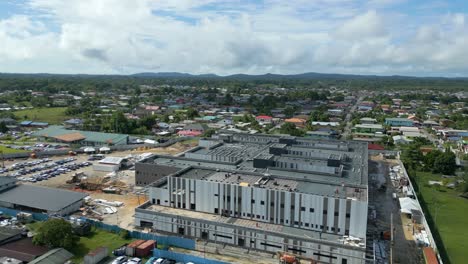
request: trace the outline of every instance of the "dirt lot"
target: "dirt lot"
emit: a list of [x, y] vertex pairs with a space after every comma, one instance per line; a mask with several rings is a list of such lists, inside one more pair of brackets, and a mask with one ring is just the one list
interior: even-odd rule
[[[32, 183], [33, 182], [22, 182], [25, 184], [39, 185], [41, 186], [66, 189], [88, 193], [91, 198], [96, 199], [104, 199], [110, 201], [117, 201], [125, 203], [122, 207], [117, 207], [118, 211], [114, 214], [108, 214], [101, 216], [104, 218], [103, 222], [110, 224], [115, 224], [128, 229], [133, 229], [133, 222], [134, 208], [140, 204], [145, 202], [147, 198], [144, 194], [140, 194], [141, 188], [135, 188], [135, 172], [132, 170], [123, 170], [110, 177], [110, 184], [106, 184], [104, 187], [110, 186], [117, 187], [122, 190], [122, 194], [115, 194], [103, 193], [101, 189], [95, 190], [83, 190], [73, 183], [67, 183], [75, 173], [84, 173], [89, 182], [98, 183], [102, 182], [104, 178], [109, 178], [109, 172], [94, 171], [92, 166], [82, 167], [77, 170], [65, 173], [49, 179]], [[141, 154], [145, 153], [149, 153], [169, 155], [173, 155], [187, 150], [196, 146], [196, 142], [191, 141], [186, 143], [177, 143], [166, 148], [139, 149], [130, 151], [113, 152], [105, 156], [118, 157], [136, 157]], [[97, 165], [97, 161], [88, 161], [89, 155], [83, 154], [74, 156], [77, 159], [71, 163], [79, 163], [87, 161]], [[31, 161], [34, 159], [15, 160], [5, 161], [5, 166], [8, 167], [15, 163], [27, 161]], [[55, 156], [50, 158], [52, 162], [66, 158], [67, 156]], [[23, 177], [28, 177], [31, 175], [23, 175]]]

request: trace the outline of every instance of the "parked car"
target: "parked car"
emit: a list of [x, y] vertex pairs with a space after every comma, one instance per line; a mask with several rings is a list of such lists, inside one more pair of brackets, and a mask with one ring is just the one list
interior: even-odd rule
[[120, 256], [116, 258], [112, 263], [113, 264], [122, 264], [126, 262], [127, 258], [126, 256]]
[[139, 258], [135, 258], [137, 257], [131, 259], [126, 263], [131, 264], [141, 264], [142, 262], [143, 261]]
[[152, 263], [155, 264], [162, 264], [162, 262], [166, 259], [162, 258], [158, 258], [157, 260]]

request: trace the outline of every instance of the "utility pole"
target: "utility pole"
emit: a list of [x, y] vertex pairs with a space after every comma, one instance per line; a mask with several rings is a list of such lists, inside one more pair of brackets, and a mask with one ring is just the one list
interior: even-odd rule
[[390, 253], [390, 264], [393, 264], [393, 249], [394, 239], [393, 222], [393, 213], [391, 213], [391, 228], [390, 232], [391, 236]]

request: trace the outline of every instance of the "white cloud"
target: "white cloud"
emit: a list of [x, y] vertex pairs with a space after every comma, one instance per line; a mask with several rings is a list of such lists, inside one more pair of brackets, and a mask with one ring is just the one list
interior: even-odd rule
[[142, 71], [181, 71], [195, 73], [208, 73], [229, 74], [241, 72], [258, 74], [267, 72], [290, 73], [313, 71], [394, 74], [450, 75], [468, 71], [467, 43], [468, 31], [464, 14], [441, 14], [430, 24], [422, 24], [418, 19], [388, 7], [405, 1], [372, 0], [361, 2], [350, 0], [293, 0], [289, 1], [269, 0], [257, 4], [247, 1], [192, 0], [188, 1], [163, 0], [159, 1], [147, 0], [29, 0], [26, 5], [28, 12], [0, 20], [0, 71], [21, 72], [108, 73], [130, 73]]

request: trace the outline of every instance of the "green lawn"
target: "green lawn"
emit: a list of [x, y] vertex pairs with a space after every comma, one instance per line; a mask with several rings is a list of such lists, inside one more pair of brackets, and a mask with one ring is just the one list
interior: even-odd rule
[[[124, 244], [129, 243], [134, 239], [123, 239], [117, 234], [109, 232], [99, 229], [93, 228], [93, 232], [88, 236], [80, 237], [78, 243], [70, 252], [75, 255], [72, 259], [73, 263], [83, 263], [83, 259], [85, 255], [89, 253], [90, 251], [102, 246], [109, 248], [109, 256], [111, 256], [113, 250], [123, 245]], [[35, 230], [44, 222], [35, 222], [27, 225], [31, 230]]]
[[6, 146], [2, 145], [0, 145], [0, 152], [2, 152], [4, 154], [16, 153], [20, 153], [27, 152], [26, 150], [17, 149], [7, 148]]
[[77, 245], [70, 251], [74, 254], [74, 258], [71, 260], [75, 263], [83, 263], [83, 257], [90, 251], [102, 246], [108, 247], [109, 251], [109, 255], [111, 255], [112, 250], [116, 249], [124, 244], [132, 241], [132, 239], [127, 240], [123, 239], [117, 234], [112, 233], [102, 230], [98, 229], [94, 229], [93, 233], [89, 235], [84, 237], [80, 237], [80, 239]]
[[468, 236], [468, 199], [463, 198], [458, 196], [461, 192], [444, 187], [437, 187], [428, 185], [428, 180], [435, 180], [442, 181], [440, 175], [433, 174], [426, 172], [417, 172], [416, 176], [416, 180], [424, 200], [428, 208], [431, 217], [434, 221], [437, 227], [451, 263], [465, 263], [468, 258], [468, 252], [466, 243]]
[[70, 118], [65, 112], [67, 108], [65, 107], [50, 107], [48, 108], [38, 108], [23, 110], [15, 111], [14, 114], [18, 119], [23, 120], [29, 120], [43, 122], [47, 122], [50, 124], [60, 124], [64, 121]]

